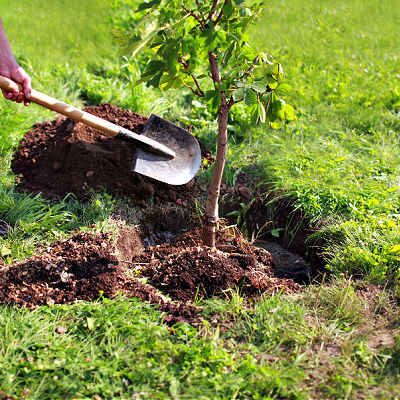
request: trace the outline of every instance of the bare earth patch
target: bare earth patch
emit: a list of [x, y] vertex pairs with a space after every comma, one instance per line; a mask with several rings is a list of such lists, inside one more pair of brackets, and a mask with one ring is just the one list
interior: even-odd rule
[[[266, 251], [251, 247], [241, 236], [231, 237], [229, 242], [223, 246], [230, 251], [215, 250], [192, 245], [196, 240], [197, 232], [183, 235], [171, 243], [144, 249], [138, 245], [138, 235], [125, 227], [116, 242], [109, 234], [78, 233], [69, 238], [38, 249], [36, 255], [24, 261], [8, 266], [3, 264], [0, 269], [0, 302], [33, 308], [39, 305], [49, 305], [69, 303], [79, 300], [94, 300], [102, 296], [111, 298], [120, 293], [159, 305], [160, 309], [167, 313], [166, 320], [171, 323], [182, 321], [194, 322], [198, 316], [196, 310], [191, 304], [196, 296], [209, 297], [222, 294], [227, 288], [238, 288], [246, 296], [257, 296], [263, 293], [290, 292], [300, 289], [292, 279], [282, 279], [274, 277], [270, 255]], [[148, 286], [142, 283], [132, 276], [139, 270], [148, 280]], [[173, 301], [168, 300], [161, 292], [170, 297]], [[225, 240], [222, 234], [219, 241]]]

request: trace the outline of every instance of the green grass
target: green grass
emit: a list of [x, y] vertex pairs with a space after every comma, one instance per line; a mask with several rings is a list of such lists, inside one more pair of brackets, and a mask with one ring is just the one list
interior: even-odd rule
[[[323, 251], [335, 279], [292, 296], [277, 295], [250, 302], [231, 292], [226, 299], [199, 301], [205, 321], [196, 328], [183, 324], [168, 329], [157, 310], [138, 300], [121, 298], [30, 310], [0, 306], [0, 396], [10, 395], [18, 399], [56, 399], [131, 398], [234, 399], [398, 398], [400, 355], [398, 308], [393, 304], [399, 280], [399, 123], [400, 89], [398, 65], [399, 38], [396, 34], [400, 11], [394, 1], [299, 1], [269, 1], [262, 21], [250, 36], [259, 47], [279, 57], [293, 90], [284, 98], [296, 107], [297, 120], [282, 130], [248, 126], [246, 117], [239, 107], [231, 116], [229, 160], [224, 179], [232, 184], [237, 176], [231, 166], [246, 169], [250, 163], [255, 164], [263, 182], [283, 191], [322, 228], [315, 233], [328, 241]], [[108, 31], [113, 27], [130, 27], [129, 13], [135, 1], [13, 1], [0, 1], [0, 13], [13, 49], [20, 63], [31, 73], [35, 88], [80, 107], [105, 101], [145, 114], [156, 111], [174, 120], [193, 121], [198, 135], [213, 148], [215, 122], [204, 106], [188, 94], [175, 91], [166, 97], [153, 89], [134, 85], [143, 59], [121, 59]], [[7, 263], [31, 255], [39, 242], [49, 242], [68, 236], [75, 230], [114, 229], [113, 213], [127, 203], [100, 192], [85, 204], [70, 197], [56, 203], [28, 194], [16, 193], [10, 166], [12, 155], [24, 133], [36, 122], [55, 118], [53, 113], [34, 105], [28, 108], [0, 100], [0, 218], [12, 225], [15, 232], [0, 240], [0, 258]], [[383, 283], [392, 289], [380, 290], [366, 301], [358, 292], [366, 282]], [[390, 345], [372, 347], [376, 335], [389, 336]], [[57, 325], [67, 329], [63, 335], [56, 334]], [[209, 180], [209, 171], [204, 171], [201, 179]], [[354, 284], [351, 275], [363, 280]], [[238, 211], [238, 221], [246, 208]]]
[[[382, 398], [400, 388], [396, 379], [398, 368], [398, 345], [379, 354], [368, 348], [368, 341], [375, 337], [374, 332], [364, 332], [359, 328], [376, 322], [379, 312], [353, 314], [365, 306], [364, 302], [355, 295], [353, 283], [343, 279], [327, 289], [311, 288], [301, 295], [265, 297], [252, 305], [233, 292], [228, 300], [210, 300], [202, 303], [205, 316], [214, 315], [221, 323], [217, 329], [205, 321], [197, 329], [185, 324], [179, 324], [170, 329], [162, 323], [161, 314], [149, 305], [133, 299], [118, 298], [113, 300], [103, 299], [96, 302], [38, 308], [32, 311], [3, 306], [0, 311], [0, 392], [28, 399], [92, 398], [96, 395], [102, 398], [160, 398], [212, 399], [285, 398], [289, 399], [340, 398], [361, 393], [368, 398]], [[389, 324], [395, 309], [388, 304], [388, 317], [384, 323]], [[62, 335], [55, 330], [60, 326], [66, 331]], [[398, 323], [392, 328], [393, 333], [399, 328]]]
[[43, 68], [57, 64], [61, 65], [66, 63], [77, 64], [95, 63], [104, 58], [115, 58], [108, 22], [109, 8], [108, 3], [98, 0], [89, 1], [69, 0], [59, 0], [55, 1], [35, 0], [28, 2], [24, 1], [15, 3], [11, 0], [3, 0], [0, 6], [0, 11], [8, 38], [12, 48], [17, 57], [36, 69]]
[[[283, 360], [280, 364], [280, 373], [264, 361], [259, 361], [255, 357], [241, 356], [240, 351], [250, 351], [247, 345], [237, 346], [233, 351], [218, 333], [209, 331], [201, 335], [188, 325], [177, 325], [171, 331], [164, 325], [158, 313], [152, 311], [150, 306], [135, 300], [120, 299], [112, 301], [106, 300], [96, 303], [38, 309], [32, 312], [6, 308], [0, 313], [1, 327], [1, 347], [0, 358], [2, 366], [0, 389], [5, 393], [21, 394], [28, 389], [27, 398], [55, 399], [74, 398], [93, 398], [96, 394], [102, 398], [191, 398], [212, 399], [260, 397], [276, 394], [288, 398], [300, 398], [300, 392], [292, 387], [294, 380], [291, 363]], [[66, 329], [66, 333], [60, 335], [55, 331], [58, 325]]]
[[255, 129], [251, 131], [254, 139], [251, 148], [245, 148], [245, 152], [259, 154], [258, 161], [265, 173], [265, 180], [280, 190], [284, 190], [314, 222], [323, 219], [341, 221], [323, 230], [339, 231], [348, 235], [345, 244], [330, 241], [326, 250], [331, 270], [335, 273], [347, 272], [366, 276], [373, 281], [383, 283], [389, 279], [396, 284], [399, 264], [393, 246], [399, 243], [399, 135], [400, 89], [397, 50], [400, 44], [398, 36], [394, 34], [400, 12], [393, 1], [373, 2], [337, 2], [333, 5], [328, 2], [269, 2], [262, 21], [253, 31], [257, 45], [275, 54], [282, 63], [292, 90], [286, 99], [296, 107], [297, 120], [284, 130], [276, 131]]

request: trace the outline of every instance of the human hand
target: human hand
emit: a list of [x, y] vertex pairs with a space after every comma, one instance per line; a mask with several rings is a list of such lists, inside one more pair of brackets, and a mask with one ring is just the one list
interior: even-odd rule
[[24, 102], [25, 106], [29, 106], [30, 102], [31, 92], [31, 78], [22, 67], [16, 64], [0, 71], [0, 74], [15, 81], [23, 86], [23, 91], [13, 90], [12, 92], [8, 92], [4, 90], [2, 90], [5, 99], [19, 103]]
[[0, 75], [13, 80], [23, 86], [23, 90], [14, 90], [9, 92], [2, 90], [5, 99], [20, 103], [23, 101], [26, 106], [30, 105], [31, 89], [31, 79], [24, 69], [16, 62], [6, 36], [1, 18], [0, 19]]

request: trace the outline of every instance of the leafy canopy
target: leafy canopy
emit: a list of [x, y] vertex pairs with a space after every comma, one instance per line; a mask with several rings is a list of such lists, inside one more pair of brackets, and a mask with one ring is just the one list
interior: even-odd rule
[[[270, 55], [257, 51], [248, 44], [246, 32], [248, 28], [256, 19], [263, 7], [263, 1], [224, 0], [225, 2], [205, 0], [152, 0], [147, 2], [140, 3], [135, 14], [135, 31], [126, 33], [118, 30], [113, 31], [114, 37], [121, 46], [122, 54], [134, 56], [145, 47], [151, 49], [150, 59], [142, 72], [138, 84], [143, 82], [166, 91], [171, 88], [187, 87], [195, 94], [205, 99], [211, 111], [217, 112], [220, 106], [221, 92], [225, 93], [229, 108], [238, 102], [244, 102], [253, 123], [270, 121], [273, 127], [280, 127], [281, 121], [294, 119], [294, 108], [278, 98], [278, 93], [286, 93], [291, 87], [283, 82], [284, 75], [281, 65]], [[221, 79], [218, 83], [207, 70], [210, 54], [217, 60]], [[206, 83], [211, 77], [213, 84]]]

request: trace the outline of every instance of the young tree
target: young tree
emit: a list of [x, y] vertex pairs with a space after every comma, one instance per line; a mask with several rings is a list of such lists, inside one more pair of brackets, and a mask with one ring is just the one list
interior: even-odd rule
[[294, 108], [278, 98], [277, 91], [284, 92], [290, 88], [283, 81], [283, 72], [280, 64], [270, 56], [254, 49], [247, 42], [246, 31], [261, 12], [264, 1], [221, 0], [152, 0], [139, 4], [136, 14], [137, 18], [135, 32], [123, 32], [116, 30], [112, 33], [122, 47], [123, 53], [134, 55], [143, 48], [151, 49], [150, 59], [142, 72], [140, 81], [165, 90], [172, 88], [185, 87], [208, 103], [210, 109], [218, 114], [218, 144], [213, 174], [209, 188], [203, 224], [203, 244], [215, 248], [215, 237], [218, 220], [218, 204], [221, 182], [225, 164], [228, 140], [228, 118], [231, 108], [238, 103], [244, 103], [252, 122], [268, 122], [275, 127], [285, 120], [294, 120]]

